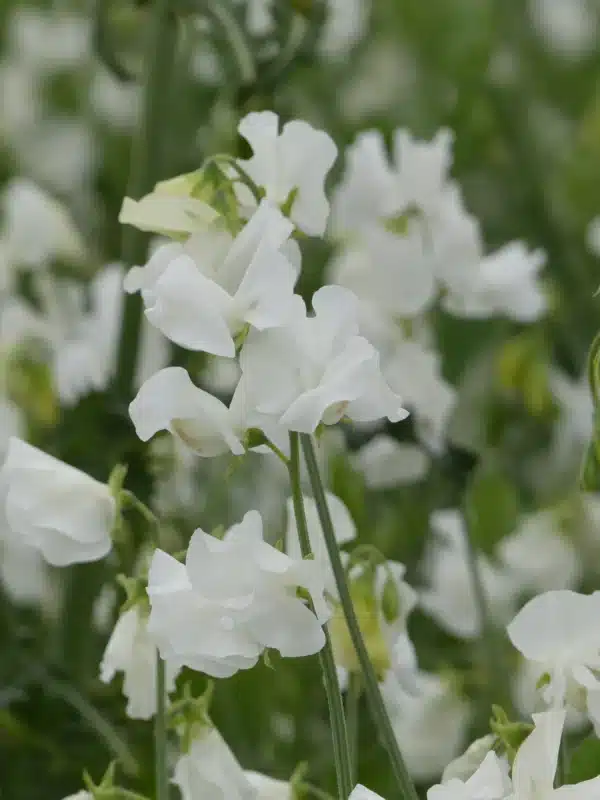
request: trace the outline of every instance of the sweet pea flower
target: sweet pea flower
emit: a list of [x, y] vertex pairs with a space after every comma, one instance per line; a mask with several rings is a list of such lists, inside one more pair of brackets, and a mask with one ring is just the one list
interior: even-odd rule
[[431, 142], [415, 140], [406, 130], [398, 129], [394, 135], [392, 160], [388, 157], [382, 135], [376, 131], [362, 132], [346, 153], [346, 171], [334, 195], [332, 215], [332, 228], [337, 235], [352, 234], [375, 222], [383, 222], [417, 212], [425, 219], [425, 229], [431, 229], [445, 204], [457, 202], [457, 190], [448, 178], [451, 157], [452, 133], [442, 128]]
[[243, 385], [239, 383], [239, 392], [234, 397], [229, 408], [222, 401], [195, 385], [186, 370], [180, 367], [168, 367], [152, 375], [142, 386], [129, 407], [129, 413], [139, 438], [146, 442], [159, 431], [168, 430], [194, 452], [205, 457], [211, 457], [230, 452], [240, 456], [245, 450], [242, 440], [245, 432], [241, 401], [243, 392]]
[[[156, 678], [157, 648], [147, 629], [148, 615], [142, 604], [138, 603], [122, 613], [117, 622], [106, 647], [100, 666], [100, 678], [105, 683], [111, 682], [117, 672], [124, 673], [123, 691], [128, 700], [126, 712], [131, 719], [150, 719], [156, 712]], [[176, 669], [168, 662], [165, 667], [166, 673], [166, 689], [171, 692], [175, 687]]]
[[293, 306], [293, 290], [298, 270], [284, 254], [293, 226], [278, 210], [265, 200], [260, 205], [240, 233], [234, 239], [227, 231], [209, 227], [195, 233], [182, 245], [171, 244], [159, 248], [145, 267], [132, 269], [127, 278], [125, 288], [130, 292], [141, 290], [148, 320], [166, 336], [180, 346], [221, 356], [235, 357], [235, 339], [248, 325], [261, 330], [284, 324]]
[[[324, 233], [329, 213], [329, 206], [324, 187], [326, 177], [337, 156], [337, 147], [326, 132], [316, 130], [305, 121], [295, 120], [286, 123], [279, 132], [279, 118], [273, 111], [250, 112], [241, 121], [237, 130], [253, 149], [253, 156], [247, 160], [239, 160], [240, 164], [256, 185], [263, 190], [266, 197], [271, 203], [284, 209], [296, 226], [309, 235], [319, 236]], [[244, 201], [251, 200], [247, 191], [243, 193]]]
[[411, 692], [405, 691], [390, 671], [381, 685], [381, 689], [397, 740], [411, 775], [419, 782], [428, 782], [438, 777], [447, 764], [461, 752], [469, 724], [471, 713], [470, 704], [458, 694], [450, 681], [430, 673], [418, 672], [415, 677], [415, 686]]
[[503, 800], [511, 787], [510, 780], [508, 776], [508, 765], [490, 751], [474, 774], [465, 781], [458, 778], [452, 778], [429, 789], [427, 795], [427, 800]]
[[281, 426], [291, 431], [313, 433], [320, 423], [327, 425], [335, 424], [343, 417], [365, 422], [386, 417], [393, 421], [404, 419], [408, 413], [384, 380], [379, 365], [379, 354], [369, 342], [358, 334], [358, 300], [350, 291], [335, 286], [325, 286], [316, 292], [312, 302], [314, 314], [309, 316], [301, 298], [297, 297], [294, 312], [286, 325], [274, 331], [251, 331], [240, 353], [240, 363], [247, 387], [250, 402], [258, 412], [275, 418]]
[[0, 482], [6, 492], [6, 516], [9, 526], [26, 541], [38, 549], [49, 563], [58, 566], [98, 560], [106, 555], [111, 548], [111, 533], [116, 517], [116, 504], [108, 487], [85, 474], [19, 439], [12, 437], [9, 443], [7, 456], [0, 473]]
[[376, 490], [383, 490], [420, 481], [425, 475], [429, 465], [429, 459], [425, 452], [417, 445], [401, 442], [385, 434], [378, 434], [353, 455], [352, 461], [353, 467], [362, 473], [367, 487]]
[[546, 312], [548, 305], [547, 299], [539, 280], [539, 273], [545, 262], [545, 254], [540, 250], [529, 252], [522, 242], [515, 241], [482, 258], [480, 262], [455, 282], [450, 280], [444, 302], [446, 310], [458, 316], [476, 318], [486, 318], [498, 315], [503, 315], [520, 323], [531, 323], [538, 319]]
[[600, 797], [600, 776], [575, 784], [554, 788], [554, 781], [558, 763], [560, 745], [565, 719], [565, 710], [554, 710], [533, 715], [535, 728], [520, 747], [515, 758], [512, 770], [512, 792], [507, 796], [507, 800], [594, 800]]
[[[458, 511], [449, 509], [435, 511], [431, 516], [431, 526], [435, 535], [425, 555], [424, 570], [427, 586], [419, 595], [420, 606], [435, 619], [439, 625], [453, 635], [465, 639], [475, 639], [480, 635], [481, 624], [471, 576], [469, 571], [464, 520]], [[514, 614], [515, 594], [515, 584], [512, 575], [504, 568], [497, 566], [481, 553], [478, 558], [480, 572], [490, 607], [490, 612], [499, 623], [504, 623]]]
[[195, 735], [187, 752], [180, 756], [175, 766], [173, 782], [179, 789], [182, 800], [204, 800], [209, 797], [213, 800], [257, 800], [257, 794], [234, 755], [216, 728], [203, 725]]
[[76, 793], [63, 798], [63, 800], [94, 800], [93, 795], [85, 790], [83, 790]]
[[140, 230], [176, 238], [188, 236], [211, 225], [218, 218], [218, 213], [206, 203], [193, 195], [194, 173], [158, 182], [153, 191], [137, 201], [127, 197], [124, 199], [119, 216], [119, 222], [133, 226]]
[[524, 606], [508, 626], [507, 631], [513, 644], [527, 660], [536, 664], [540, 676], [544, 676], [541, 691], [544, 701], [552, 707], [561, 708], [567, 703], [581, 710], [586, 707], [596, 729], [600, 729], [600, 633], [597, 616], [600, 612], [600, 592], [584, 595], [568, 590], [553, 590], [535, 597]]
[[[330, 616], [323, 594], [324, 589], [320, 572], [310, 561], [295, 561], [263, 541], [261, 516], [252, 510], [220, 540], [197, 529], [190, 542], [184, 565], [160, 550], [155, 551], [149, 572], [148, 593], [151, 606], [149, 630], [157, 642], [162, 658], [179, 666], [185, 665], [215, 677], [229, 677], [239, 670], [252, 667], [266, 647], [277, 649], [283, 656], [298, 657], [318, 652], [326, 642], [321, 625]], [[311, 595], [316, 611], [316, 616], [295, 593], [301, 586]]]

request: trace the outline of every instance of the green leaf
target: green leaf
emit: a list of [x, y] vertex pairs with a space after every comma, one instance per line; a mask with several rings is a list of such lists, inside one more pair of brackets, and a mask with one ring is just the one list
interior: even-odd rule
[[576, 783], [596, 777], [600, 774], [600, 740], [593, 735], [586, 739], [572, 752], [566, 778], [566, 783], [571, 784]]

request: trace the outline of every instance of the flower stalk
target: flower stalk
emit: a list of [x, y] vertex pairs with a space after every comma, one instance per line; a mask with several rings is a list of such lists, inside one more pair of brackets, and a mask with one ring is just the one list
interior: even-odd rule
[[[332, 733], [335, 765], [339, 797], [347, 798], [353, 787], [351, 762], [346, 729], [344, 710], [331, 643], [327, 627], [324, 627], [325, 645], [319, 656], [329, 710]], [[311, 548], [300, 480], [300, 449], [299, 434], [292, 432], [290, 436], [290, 450], [289, 471], [294, 511], [302, 555], [306, 558], [311, 555]]]
[[377, 677], [368, 653], [354, 608], [341, 559], [317, 461], [312, 437], [307, 434], [301, 434], [302, 445], [314, 498], [344, 615], [350, 636], [362, 671], [363, 685], [372, 716], [383, 744], [387, 750], [396, 782], [404, 800], [418, 800], [418, 795], [399, 748], [379, 687]]

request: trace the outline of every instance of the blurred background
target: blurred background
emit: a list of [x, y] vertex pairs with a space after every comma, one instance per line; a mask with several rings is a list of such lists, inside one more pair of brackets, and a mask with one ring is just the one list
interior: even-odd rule
[[[330, 132], [342, 152], [361, 130], [377, 128], [389, 141], [398, 127], [429, 141], [441, 127], [454, 132], [453, 177], [463, 189], [466, 206], [479, 220], [489, 251], [517, 238], [546, 253], [545, 281], [552, 313], [527, 328], [505, 319], [465, 322], [440, 313], [434, 323], [444, 378], [459, 391], [446, 449], [425, 474], [392, 489], [378, 485], [352, 456], [368, 438], [366, 432], [333, 433], [327, 451], [328, 485], [347, 503], [360, 535], [408, 566], [411, 583], [421, 583], [430, 514], [435, 508], [462, 506], [466, 483], [477, 511], [476, 542], [490, 560], [525, 517], [545, 511], [546, 529], [515, 557], [542, 578], [531, 578], [532, 591], [559, 585], [596, 588], [600, 567], [600, 514], [595, 496], [582, 497], [577, 486], [580, 463], [592, 429], [592, 407], [585, 374], [586, 353], [598, 327], [600, 220], [600, 3], [595, 0], [337, 0], [238, 0], [227, 4], [245, 32], [256, 62], [250, 68], [232, 54], [227, 37], [211, 17], [187, 4], [177, 32], [181, 40], [170, 93], [162, 98], [164, 177], [198, 168], [206, 156], [218, 152], [247, 155], [235, 131], [241, 115], [269, 107], [285, 118], [302, 118]], [[100, 377], [82, 393], [76, 386], [83, 356], [60, 348], [72, 338], [72, 320], [117, 300], [93, 281], [101, 268], [120, 259], [122, 234], [117, 218], [128, 182], [132, 138], [140, 113], [141, 32], [149, 10], [144, 2], [25, 2], [2, 0], [0, 9], [0, 355], [2, 359], [0, 450], [15, 432], [104, 481], [117, 460], [129, 462], [131, 486], [163, 513], [175, 542], [201, 524], [205, 529], [234, 522], [256, 497], [275, 537], [283, 525], [285, 488], [280, 472], [245, 462], [223, 483], [226, 463], [193, 464], [162, 439], [146, 453]], [[80, 788], [83, 767], [98, 779], [111, 758], [119, 757], [124, 782], [142, 792], [151, 789], [151, 732], [147, 724], [127, 721], [118, 687], [97, 681], [97, 665], [118, 605], [99, 564], [53, 572], [12, 543], [8, 532], [0, 532], [0, 797], [6, 800], [56, 800]], [[242, 765], [287, 779], [299, 762], [308, 761], [313, 781], [333, 786], [326, 715], [316, 662], [262, 665], [217, 687], [212, 713]], [[476, 642], [462, 638], [419, 610], [409, 624], [422, 668], [435, 676], [430, 706], [415, 708], [403, 736], [416, 778], [425, 788], [454, 754], [486, 724], [472, 702], [482, 687]], [[360, 737], [360, 779], [383, 794], [390, 789], [385, 760], [363, 709]], [[332, 245], [308, 240], [300, 290], [308, 296], [321, 284]], [[553, 562], [544, 573], [545, 539], [568, 543], [571, 571], [567, 578]], [[231, 381], [192, 359], [197, 375], [226, 394]], [[162, 339], [148, 342], [148, 361], [162, 363], [171, 356]], [[411, 427], [388, 426], [392, 438], [411, 441]], [[517, 708], [521, 699], [509, 655], [507, 670]], [[295, 42], [295, 19], [307, 20], [308, 32]], [[434, 730], [443, 731], [442, 753], [436, 749]]]

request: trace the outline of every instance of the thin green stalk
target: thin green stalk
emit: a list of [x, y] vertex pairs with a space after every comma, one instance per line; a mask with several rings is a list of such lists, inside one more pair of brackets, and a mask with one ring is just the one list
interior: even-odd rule
[[356, 673], [350, 673], [346, 697], [346, 717], [348, 740], [353, 783], [355, 782], [357, 773], [359, 724], [359, 708], [362, 691], [362, 684], [361, 675]]
[[418, 800], [418, 794], [409, 774], [396, 740], [395, 734], [380, 691], [376, 674], [371, 663], [355, 612], [335, 536], [335, 532], [327, 504], [312, 439], [309, 434], [301, 434], [301, 439], [313, 493], [336, 583], [342, 608], [350, 636], [361, 668], [365, 691], [373, 719], [390, 759], [393, 772], [399, 789], [404, 800]]
[[157, 653], [157, 666], [156, 683], [157, 705], [154, 727], [155, 761], [155, 800], [169, 800], [169, 785], [167, 765], [167, 741], [165, 663]]
[[483, 581], [477, 550], [471, 534], [472, 518], [473, 510], [467, 507], [464, 511], [464, 525], [467, 556], [467, 563], [482, 634], [482, 659], [484, 663], [486, 676], [486, 685], [483, 697], [482, 720], [486, 722], [489, 717], [493, 702], [501, 705], [510, 714], [510, 694], [505, 677], [508, 673], [504, 667], [501, 645], [496, 627], [491, 616], [488, 599]]
[[[154, 0], [149, 12], [145, 58], [145, 80], [142, 113], [137, 134], [132, 144], [130, 176], [127, 191], [128, 195], [136, 199], [150, 191], [161, 176], [165, 134], [173, 123], [166, 109], [170, 94], [170, 83], [176, 45], [176, 23], [170, 12], [170, 0]], [[141, 324], [142, 302], [138, 293], [125, 296], [120, 336], [115, 384], [115, 392], [120, 403], [125, 404], [129, 402], [136, 366]], [[148, 235], [128, 225], [123, 228], [122, 259], [126, 265], [133, 265], [145, 260]]]
[[[333, 742], [334, 757], [339, 798], [346, 800], [353, 788], [351, 765], [343, 706], [331, 643], [327, 627], [324, 627], [325, 645], [319, 656], [328, 703]], [[303, 557], [310, 557], [311, 549], [300, 479], [300, 447], [298, 433], [290, 433], [290, 450], [289, 471], [294, 511], [301, 549]]]

